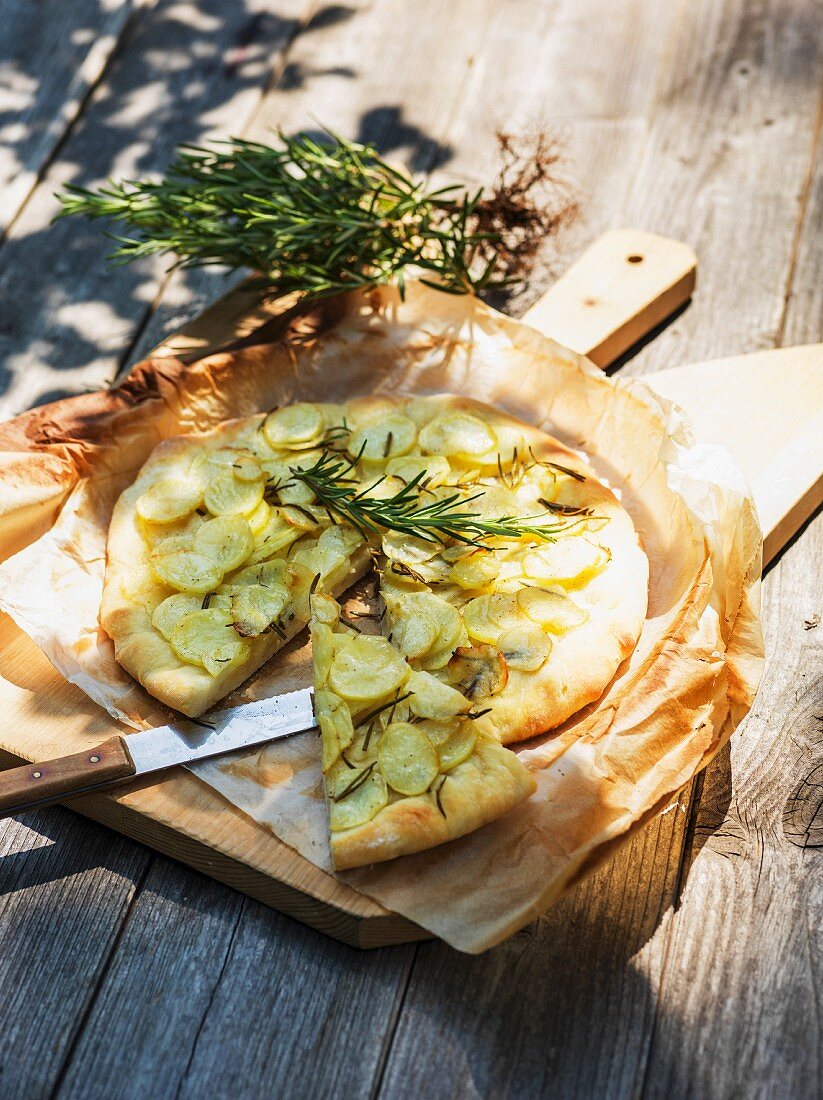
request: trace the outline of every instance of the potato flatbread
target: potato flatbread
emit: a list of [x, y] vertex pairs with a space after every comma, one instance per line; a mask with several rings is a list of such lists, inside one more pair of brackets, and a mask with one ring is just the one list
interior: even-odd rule
[[[464, 711], [448, 716], [447, 729], [414, 729], [425, 720], [408, 701], [396, 706], [389, 744], [416, 746], [438, 777], [448, 773], [454, 804], [451, 821], [429, 786], [414, 794], [392, 786], [377, 764], [361, 788], [340, 795], [351, 762], [336, 756], [326, 778], [338, 867], [438, 844], [506, 812], [532, 789], [515, 756], [499, 747], [553, 729], [600, 695], [637, 642], [646, 613], [648, 565], [627, 512], [578, 455], [538, 429], [467, 398], [442, 395], [411, 398], [367, 397], [340, 405], [301, 403], [161, 444], [117, 503], [111, 521], [101, 623], [114, 642], [117, 660], [154, 696], [184, 714], [197, 717], [245, 680], [309, 622], [312, 591], [329, 622], [314, 618], [315, 635], [330, 630], [343, 655], [317, 683], [326, 757], [334, 743], [324, 706], [360, 722], [364, 707], [390, 703], [400, 684], [377, 692], [376, 655], [418, 685], [411, 698], [433, 692], [464, 703]], [[379, 575], [381, 638], [353, 636], [322, 598], [339, 595], [373, 566]], [[441, 743], [453, 736], [473, 749], [460, 775], [442, 771]], [[353, 793], [382, 825], [346, 825], [347, 842], [334, 835]], [[411, 826], [405, 801], [422, 798], [437, 816]], [[385, 841], [386, 821], [404, 821], [401, 840]], [[479, 797], [485, 783], [497, 793]]]

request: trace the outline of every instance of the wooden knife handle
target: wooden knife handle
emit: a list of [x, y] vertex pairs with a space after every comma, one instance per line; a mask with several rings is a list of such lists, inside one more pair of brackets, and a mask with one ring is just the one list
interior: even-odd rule
[[0, 817], [49, 804], [132, 777], [136, 770], [123, 737], [115, 735], [100, 745], [75, 754], [39, 763], [27, 764], [0, 772]]

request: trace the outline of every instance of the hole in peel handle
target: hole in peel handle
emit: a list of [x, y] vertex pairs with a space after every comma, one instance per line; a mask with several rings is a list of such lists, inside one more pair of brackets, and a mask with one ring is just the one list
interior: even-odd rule
[[0, 816], [8, 816], [28, 809], [46, 805], [135, 776], [135, 768], [124, 739], [116, 735], [105, 742], [76, 754], [47, 761], [27, 764], [0, 772]]

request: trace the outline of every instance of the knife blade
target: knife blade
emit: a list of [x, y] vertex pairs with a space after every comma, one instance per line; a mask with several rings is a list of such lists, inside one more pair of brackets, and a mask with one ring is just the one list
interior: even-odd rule
[[100, 745], [72, 755], [38, 763], [26, 764], [0, 773], [0, 817], [44, 806], [75, 796], [98, 791], [140, 776], [265, 743], [314, 728], [313, 693], [309, 687], [275, 697], [243, 704], [214, 715], [209, 721], [185, 719], [125, 736], [115, 735]]

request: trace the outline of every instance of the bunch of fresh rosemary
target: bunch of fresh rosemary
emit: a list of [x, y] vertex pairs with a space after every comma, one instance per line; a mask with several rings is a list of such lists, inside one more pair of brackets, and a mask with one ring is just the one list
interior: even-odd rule
[[373, 148], [330, 135], [326, 145], [305, 136], [290, 137], [281, 133], [279, 147], [234, 139], [209, 149], [184, 145], [160, 182], [114, 182], [95, 191], [72, 185], [59, 198], [63, 208], [58, 216], [78, 214], [111, 220], [123, 226], [112, 259], [125, 263], [152, 254], [173, 254], [178, 266], [224, 265], [231, 269], [249, 268], [280, 295], [296, 291], [310, 297], [397, 280], [402, 292], [404, 269], [412, 265], [423, 270], [423, 277], [447, 292], [464, 293], [510, 281], [500, 265], [495, 245], [502, 234], [487, 229], [483, 194], [454, 186], [431, 191], [385, 161]]
[[291, 468], [291, 476], [311, 488], [319, 502], [338, 517], [352, 524], [367, 538], [370, 534], [393, 530], [431, 542], [444, 542], [448, 539], [486, 549], [485, 539], [519, 540], [526, 537], [539, 541], [552, 541], [579, 521], [557, 521], [535, 524], [542, 516], [529, 517], [526, 522], [515, 517], [484, 518], [481, 513], [463, 510], [484, 495], [482, 491], [468, 497], [455, 492], [428, 503], [421, 502], [425, 472], [421, 472], [391, 496], [372, 495], [386, 476], [366, 485], [352, 474], [363, 452], [351, 459], [342, 457], [335, 451], [325, 450], [311, 468]]

